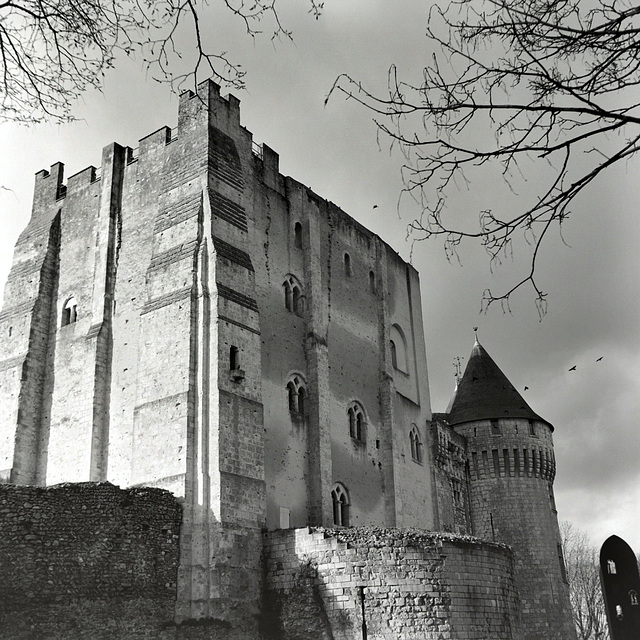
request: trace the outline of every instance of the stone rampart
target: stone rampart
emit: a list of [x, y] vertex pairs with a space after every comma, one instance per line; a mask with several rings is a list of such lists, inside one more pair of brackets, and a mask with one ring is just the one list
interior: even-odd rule
[[407, 529], [352, 528], [348, 529], [317, 529], [276, 530], [265, 535], [265, 634], [280, 640], [344, 640], [356, 638], [406, 640], [512, 640], [517, 638], [516, 625], [517, 595], [514, 587], [512, 554], [507, 546], [483, 542], [475, 538]]
[[149, 488], [133, 488], [122, 490], [109, 483], [59, 484], [48, 488], [0, 484], [0, 638], [15, 640], [37, 639], [66, 640], [70, 638], [122, 640], [175, 637], [173, 624], [179, 551], [181, 509], [174, 497], [167, 491]]

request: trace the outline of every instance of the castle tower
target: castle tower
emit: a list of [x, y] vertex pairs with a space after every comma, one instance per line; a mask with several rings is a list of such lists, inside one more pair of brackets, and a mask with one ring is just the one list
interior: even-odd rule
[[572, 619], [553, 489], [555, 466], [552, 438], [553, 427], [530, 408], [485, 350], [476, 340], [464, 374], [458, 385], [448, 416], [448, 424], [467, 440], [470, 467], [469, 482], [470, 513], [473, 532], [478, 537], [510, 545], [514, 551], [516, 585], [521, 601], [521, 640], [567, 640], [575, 637]]

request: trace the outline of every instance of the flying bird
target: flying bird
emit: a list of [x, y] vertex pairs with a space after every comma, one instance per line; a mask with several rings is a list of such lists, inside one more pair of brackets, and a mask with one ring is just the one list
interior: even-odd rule
[[524, 387], [524, 391], [528, 390], [529, 388], [530, 387], [526, 386]]
[[574, 366], [569, 369], [568, 371], [575, 371], [577, 367], [576, 366], [575, 364]]
[[374, 209], [378, 208], [378, 205], [376, 204], [374, 204], [372, 208]]
[[603, 358], [603, 356], [602, 356], [598, 358], [597, 357], [596, 362], [600, 362]]

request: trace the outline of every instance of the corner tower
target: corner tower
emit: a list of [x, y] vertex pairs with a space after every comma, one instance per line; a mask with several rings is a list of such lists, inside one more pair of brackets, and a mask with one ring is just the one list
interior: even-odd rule
[[456, 432], [466, 438], [470, 463], [469, 486], [470, 517], [474, 536], [510, 545], [514, 551], [516, 584], [521, 600], [521, 640], [566, 640], [575, 638], [553, 490], [555, 466], [552, 438], [553, 426], [532, 410], [476, 339], [467, 366], [451, 403], [447, 421]]

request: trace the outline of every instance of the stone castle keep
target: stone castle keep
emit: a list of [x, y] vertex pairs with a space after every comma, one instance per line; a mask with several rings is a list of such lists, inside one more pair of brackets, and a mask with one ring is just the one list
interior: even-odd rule
[[391, 248], [337, 207], [278, 170], [278, 155], [265, 145], [258, 147], [240, 121], [239, 101], [207, 81], [180, 98], [177, 131], [165, 127], [141, 140], [136, 150], [113, 144], [104, 149], [100, 169], [91, 167], [64, 180], [62, 163], [36, 175], [32, 218], [17, 243], [0, 318], [0, 638], [222, 638], [232, 640], [283, 639], [572, 640], [573, 631], [553, 493], [555, 469], [551, 425], [532, 411], [478, 341], [446, 414], [431, 413], [418, 273]]

